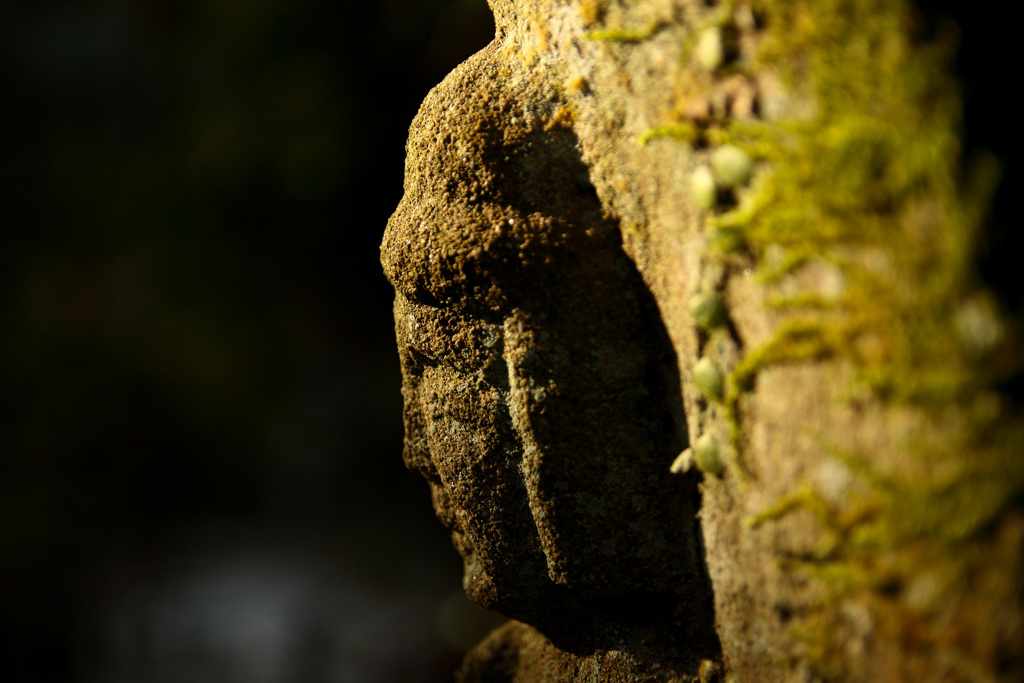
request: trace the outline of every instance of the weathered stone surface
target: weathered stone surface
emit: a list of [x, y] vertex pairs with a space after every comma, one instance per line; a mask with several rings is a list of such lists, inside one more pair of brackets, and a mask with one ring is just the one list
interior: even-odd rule
[[[485, 681], [489, 683], [532, 683], [538, 681], [563, 681], [567, 683], [588, 683], [594, 681], [645, 683], [659, 681], [700, 681], [707, 683], [719, 679], [720, 665], [708, 659], [695, 667], [681, 663], [665, 651], [637, 639], [624, 647], [579, 653], [559, 648], [534, 628], [518, 622], [508, 622], [487, 637], [468, 654], [455, 678], [458, 683]], [[696, 675], [691, 676], [681, 672], [682, 669], [693, 670]]]
[[617, 225], [604, 216], [570, 128], [551, 122], [560, 105], [552, 92], [514, 90], [507, 73], [487, 50], [460, 67], [426, 101], [410, 138], [406, 196], [388, 227], [383, 248], [386, 272], [398, 291], [395, 308], [403, 370], [407, 428], [406, 461], [430, 481], [438, 514], [453, 530], [453, 539], [466, 563], [465, 589], [477, 603], [534, 625], [565, 648], [610, 648], [642, 631], [668, 649], [681, 639], [691, 653], [714, 654], [710, 594], [696, 514], [700, 505], [695, 476], [665, 477], [666, 470], [687, 441], [675, 355], [651, 294], [622, 248]]
[[[999, 306], [973, 273], [972, 240], [984, 211], [985, 168], [962, 181], [958, 175], [958, 98], [945, 72], [948, 45], [915, 39], [910, 6], [897, 2], [773, 2], [492, 0], [498, 36], [430, 93], [409, 133], [405, 196], [386, 229], [381, 261], [397, 292], [395, 313], [404, 380], [407, 463], [427, 478], [439, 513], [465, 561], [465, 588], [474, 601], [516, 619], [469, 653], [461, 675], [465, 681], [683, 680], [725, 672], [738, 681], [893, 680], [1013, 681], [1024, 674], [1024, 518], [1019, 505], [1024, 485], [1021, 411], [993, 387], [1023, 366], [1018, 321]], [[692, 443], [701, 448], [688, 472], [670, 473], [673, 460]], [[713, 391], [693, 372], [709, 366], [722, 374]]]

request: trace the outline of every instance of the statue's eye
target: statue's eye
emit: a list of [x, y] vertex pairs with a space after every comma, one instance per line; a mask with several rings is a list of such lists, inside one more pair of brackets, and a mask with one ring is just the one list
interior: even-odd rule
[[436, 366], [438, 361], [414, 346], [410, 345], [408, 348], [408, 354], [410, 359], [416, 366], [420, 368]]
[[422, 334], [422, 330], [417, 330], [416, 322], [414, 316], [408, 316], [404, 336], [405, 355], [410, 363], [412, 369], [419, 369], [435, 366], [439, 363], [430, 348], [429, 339]]

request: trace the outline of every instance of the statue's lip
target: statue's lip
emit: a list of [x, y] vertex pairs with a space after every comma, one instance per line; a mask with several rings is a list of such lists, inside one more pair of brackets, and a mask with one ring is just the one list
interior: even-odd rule
[[456, 528], [450, 528], [452, 544], [463, 558], [465, 562], [477, 562], [477, 555], [476, 548], [471, 545], [467, 540], [465, 533]]
[[[450, 506], [439, 506], [435, 503], [434, 508], [435, 514], [444, 526], [454, 531], [460, 529], [458, 522], [458, 516]], [[432, 489], [436, 487], [440, 489], [444, 492], [444, 485], [428, 479], [428, 483]], [[437, 495], [435, 490], [435, 502]]]

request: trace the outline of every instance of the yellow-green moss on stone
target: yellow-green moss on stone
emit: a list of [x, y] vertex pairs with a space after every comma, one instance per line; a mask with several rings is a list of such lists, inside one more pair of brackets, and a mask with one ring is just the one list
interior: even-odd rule
[[[737, 221], [765, 284], [799, 272], [817, 258], [841, 270], [847, 289], [832, 302], [811, 292], [790, 294], [773, 339], [749, 351], [732, 373], [728, 403], [733, 406], [767, 366], [837, 359], [855, 368], [850, 394], [866, 391], [883, 404], [907, 406], [934, 428], [925, 439], [896, 442], [919, 478], [876, 472], [870, 458], [846, 454], [845, 463], [856, 463], [870, 491], [842, 504], [821, 503], [805, 490], [779, 501], [755, 520], [757, 524], [811, 505], [828, 506], [828, 515], [854, 520], [831, 540], [828, 552], [807, 569], [828, 589], [818, 610], [805, 615], [794, 630], [805, 643], [820, 676], [842, 678], [850, 674], [848, 657], [838, 650], [843, 622], [833, 606], [849, 598], [869, 607], [877, 625], [876, 638], [904, 639], [912, 631], [922, 650], [955, 647], [962, 657], [996, 667], [990, 646], [972, 625], [977, 610], [965, 605], [934, 618], [921, 614], [905, 600], [876, 596], [886, 586], [912, 587], [924, 575], [971, 595], [984, 590], [973, 578], [987, 572], [995, 582], [1022, 565], [1018, 557], [998, 570], [983, 566], [986, 552], [1005, 552], [991, 531], [1024, 489], [1021, 419], [992, 386], [1021, 365], [1021, 351], [1007, 348], [1014, 324], [988, 309], [984, 344], [974, 344], [969, 334], [956, 335], [959, 302], [974, 301], [982, 287], [974, 271], [974, 236], [980, 227], [985, 191], [970, 196], [960, 188], [993, 183], [991, 174], [972, 183], [958, 166], [960, 98], [946, 70], [954, 45], [943, 35], [931, 43], [914, 42], [910, 3], [863, 0], [797, 1], [757, 0], [751, 4], [763, 21], [758, 68], [775, 70], [793, 88], [808, 88], [815, 98], [810, 110], [781, 123], [735, 123], [728, 135], [738, 143], [756, 147], [770, 174], [756, 210]], [[958, 628], [975, 635], [952, 646]], [[906, 673], [923, 665], [910, 653]], [[870, 508], [871, 515], [848, 514]]]

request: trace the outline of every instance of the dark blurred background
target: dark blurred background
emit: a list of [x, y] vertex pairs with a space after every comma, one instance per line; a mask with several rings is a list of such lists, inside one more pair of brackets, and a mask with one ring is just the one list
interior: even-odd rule
[[[0, 468], [0, 680], [7, 682], [250, 683], [449, 680], [461, 651], [490, 624], [460, 596], [461, 564], [431, 509], [427, 487], [402, 467], [400, 383], [387, 284], [379, 271], [377, 251], [386, 220], [401, 196], [405, 132], [423, 97], [453, 66], [486, 44], [494, 29], [484, 0], [67, 0], [8, 0], [0, 5]], [[925, 2], [930, 17], [952, 16], [964, 29], [964, 51], [956, 66], [966, 83], [969, 145], [993, 148], [1008, 170], [1009, 92], [1017, 78], [992, 73], [1013, 37], [980, 6]], [[1018, 314], [1022, 303], [1012, 244], [1019, 232], [1005, 182], [999, 210], [983, 244], [983, 270]]]
[[448, 681], [460, 650], [477, 634], [472, 609], [458, 599], [462, 565], [432, 512], [427, 486], [402, 466], [400, 379], [390, 310], [391, 291], [378, 266], [378, 247], [387, 218], [402, 194], [404, 143], [408, 126], [428, 88], [493, 37], [493, 22], [484, 0], [77, 0], [0, 2], [0, 377], [0, 681], [133, 682]]

